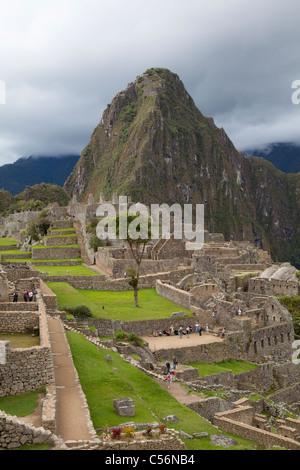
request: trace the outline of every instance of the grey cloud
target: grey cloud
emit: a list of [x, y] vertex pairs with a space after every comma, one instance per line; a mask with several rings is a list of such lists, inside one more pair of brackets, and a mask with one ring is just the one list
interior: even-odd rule
[[106, 106], [117, 92], [123, 89], [140, 74], [150, 67], [165, 67], [178, 74], [198, 107], [203, 114], [213, 116], [217, 125], [223, 127], [238, 149], [278, 141], [299, 141], [300, 107], [291, 103], [291, 82], [299, 78], [300, 6], [298, 1], [251, 0], [190, 0], [186, 3], [179, 0], [152, 1], [136, 0], [106, 2], [97, 0], [55, 0], [49, 4], [35, 0], [22, 1], [12, 0], [4, 5], [0, 22], [0, 43], [5, 45], [0, 52], [0, 80], [5, 80], [7, 91], [7, 105], [0, 105], [0, 166], [21, 156], [33, 154], [58, 154], [81, 151], [86, 145]]

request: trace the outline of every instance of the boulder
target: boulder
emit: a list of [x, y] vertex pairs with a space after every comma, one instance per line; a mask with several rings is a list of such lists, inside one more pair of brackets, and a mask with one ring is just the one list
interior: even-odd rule
[[132, 399], [130, 398], [125, 398], [121, 399], [117, 399], [113, 400], [114, 408], [114, 409], [118, 415], [123, 416], [134, 416], [135, 412], [135, 407]]

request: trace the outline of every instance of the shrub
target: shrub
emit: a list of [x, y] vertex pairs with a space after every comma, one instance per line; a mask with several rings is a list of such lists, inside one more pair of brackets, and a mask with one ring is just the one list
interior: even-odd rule
[[124, 425], [123, 430], [125, 434], [125, 437], [133, 437], [134, 435], [134, 426], [125, 426]]
[[161, 424], [157, 427], [159, 428], [159, 432], [160, 436], [162, 434], [166, 434], [167, 430], [166, 425], [162, 424]]
[[64, 309], [68, 314], [72, 315], [76, 318], [83, 319], [90, 318], [92, 317], [92, 313], [89, 307], [88, 307], [84, 305], [79, 305], [81, 306], [71, 307], [67, 307]]
[[106, 245], [106, 242], [102, 240], [95, 235], [93, 235], [90, 240], [89, 244], [91, 249], [92, 249], [96, 252], [98, 248]]
[[143, 435], [145, 435], [145, 436], [150, 438], [151, 437], [153, 436], [152, 428], [151, 426], [149, 427], [144, 431]]
[[122, 430], [120, 427], [116, 427], [112, 429], [111, 433], [111, 437], [114, 439], [119, 439], [121, 438], [121, 434]]

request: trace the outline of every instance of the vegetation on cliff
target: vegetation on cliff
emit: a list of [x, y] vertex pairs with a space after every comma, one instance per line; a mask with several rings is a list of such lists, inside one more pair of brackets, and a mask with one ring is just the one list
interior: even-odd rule
[[288, 260], [300, 268], [300, 221], [299, 214], [300, 174], [287, 175], [278, 170], [268, 161], [258, 158], [247, 158], [235, 148], [223, 129], [216, 128], [212, 118], [204, 117], [198, 109], [178, 76], [165, 68], [148, 69], [123, 91], [117, 94], [104, 112], [102, 118], [64, 187], [71, 196], [75, 194], [82, 201], [86, 201], [91, 192], [97, 201], [101, 192], [109, 201], [113, 192], [132, 197], [133, 201], [149, 204], [159, 203], [204, 204], [205, 210], [206, 227], [210, 232], [222, 232], [227, 240], [250, 240], [260, 247], [270, 250], [275, 261]]
[[42, 183], [34, 186], [27, 186], [23, 192], [13, 197], [9, 192], [2, 189], [0, 191], [0, 215], [5, 216], [15, 212], [20, 212], [29, 210], [38, 211], [48, 206], [48, 204], [56, 202], [61, 206], [66, 206], [70, 200], [69, 196], [62, 187], [55, 185]]

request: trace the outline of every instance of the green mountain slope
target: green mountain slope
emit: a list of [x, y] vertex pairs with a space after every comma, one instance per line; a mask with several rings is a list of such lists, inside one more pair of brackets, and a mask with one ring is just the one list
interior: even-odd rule
[[293, 255], [299, 264], [300, 258], [296, 252], [299, 245], [299, 175], [285, 175], [264, 159], [247, 158], [236, 149], [224, 131], [215, 126], [213, 119], [202, 115], [177, 75], [165, 69], [150, 69], [140, 76], [123, 91], [117, 94], [104, 112], [100, 123], [94, 131], [89, 142], [64, 186], [67, 192], [83, 201], [92, 193], [97, 200], [101, 192], [109, 200], [113, 192], [124, 195], [131, 196], [133, 200], [149, 204], [160, 203], [203, 203], [205, 207], [206, 228], [211, 231], [223, 232], [227, 239], [250, 240], [271, 251], [275, 259], [290, 259]]
[[66, 155], [59, 157], [51, 157], [45, 156], [22, 158], [11, 164], [7, 164], [0, 167], [0, 188], [10, 192], [12, 195], [16, 195], [22, 192], [26, 186], [31, 186], [42, 183], [47, 183], [60, 186], [63, 186], [66, 179], [72, 171], [79, 158], [78, 155]]

